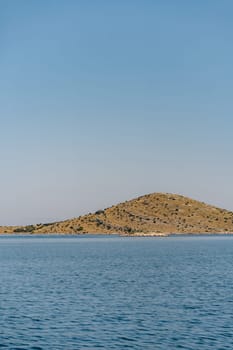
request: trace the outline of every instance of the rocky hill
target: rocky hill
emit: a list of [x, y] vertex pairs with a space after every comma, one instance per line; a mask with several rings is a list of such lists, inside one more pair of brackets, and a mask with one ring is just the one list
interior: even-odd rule
[[226, 233], [233, 232], [233, 212], [218, 208], [180, 195], [161, 193], [153, 193], [122, 203], [103, 210], [99, 210], [94, 213], [67, 220], [65, 221], [45, 224], [31, 225], [19, 227], [0, 227], [0, 233], [24, 232], [29, 233], [110, 233], [108, 234], [117, 233], [131, 235], [164, 235], [172, 233], [180, 234], [189, 233]]

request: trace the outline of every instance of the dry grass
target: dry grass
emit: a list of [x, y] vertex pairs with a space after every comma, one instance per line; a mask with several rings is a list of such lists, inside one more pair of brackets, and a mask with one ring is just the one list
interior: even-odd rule
[[179, 234], [190, 233], [224, 233], [233, 232], [233, 212], [211, 206], [206, 204], [183, 196], [163, 193], [153, 193], [122, 203], [100, 211], [77, 218], [55, 223], [22, 227], [0, 227], [0, 233], [4, 232], [9, 233], [17, 231], [32, 233], [115, 233], [134, 235], [157, 235], [173, 233]]

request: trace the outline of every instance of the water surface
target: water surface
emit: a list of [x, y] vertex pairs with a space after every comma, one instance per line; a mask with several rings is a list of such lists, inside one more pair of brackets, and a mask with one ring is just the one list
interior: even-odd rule
[[0, 237], [0, 349], [11, 349], [75, 350], [82, 349], [190, 349], [233, 349], [232, 329], [233, 319], [233, 237], [180, 237], [158, 238], [123, 238], [115, 236], [89, 237], [85, 236], [73, 237], [19, 237]]

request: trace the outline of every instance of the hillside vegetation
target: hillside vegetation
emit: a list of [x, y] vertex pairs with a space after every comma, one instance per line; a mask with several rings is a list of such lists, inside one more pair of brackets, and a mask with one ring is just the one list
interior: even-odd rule
[[154, 193], [139, 197], [94, 213], [59, 222], [18, 227], [0, 227], [0, 233], [22, 232], [27, 233], [68, 233], [117, 233], [129, 235], [161, 235], [173, 233], [179, 234], [190, 233], [226, 233], [233, 232], [233, 212], [218, 208], [180, 195], [161, 193]]

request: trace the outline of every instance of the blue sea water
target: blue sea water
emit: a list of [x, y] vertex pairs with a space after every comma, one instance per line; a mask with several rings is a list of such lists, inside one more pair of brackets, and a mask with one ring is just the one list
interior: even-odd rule
[[91, 237], [87, 236], [69, 237], [28, 237], [0, 237], [0, 349], [62, 350], [95, 349], [159, 349], [163, 350], [174, 349], [216, 349], [233, 349], [233, 236], [215, 237], [126, 238], [115, 236]]

